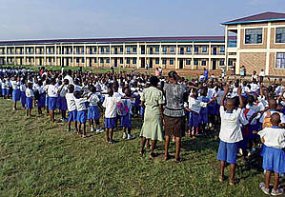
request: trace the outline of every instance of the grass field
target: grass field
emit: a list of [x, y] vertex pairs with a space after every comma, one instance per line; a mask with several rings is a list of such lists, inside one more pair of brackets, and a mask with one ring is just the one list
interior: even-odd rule
[[[143, 158], [139, 158], [139, 138], [129, 141], [121, 141], [121, 132], [116, 132], [115, 137], [119, 142], [111, 145], [105, 143], [103, 134], [94, 134], [86, 139], [81, 139], [72, 132], [67, 132], [66, 125], [59, 125], [55, 123], [50, 123], [47, 116], [26, 118], [24, 111], [12, 112], [12, 101], [4, 101], [1, 97], [0, 102], [0, 158], [0, 197], [11, 196], [174, 196], [263, 196], [258, 187], [259, 182], [263, 181], [262, 173], [256, 169], [240, 170], [242, 166], [238, 168], [237, 177], [241, 180], [237, 186], [230, 186], [228, 182], [220, 183], [217, 180], [219, 168], [216, 156], [218, 141], [211, 138], [183, 139], [182, 157], [186, 160], [178, 165], [172, 159], [166, 162], [162, 160], [163, 144], [158, 143], [158, 152], [160, 156], [153, 160], [149, 160], [147, 156]], [[135, 121], [134, 127], [134, 133], [138, 135], [141, 121]], [[172, 153], [174, 147], [172, 143]]]

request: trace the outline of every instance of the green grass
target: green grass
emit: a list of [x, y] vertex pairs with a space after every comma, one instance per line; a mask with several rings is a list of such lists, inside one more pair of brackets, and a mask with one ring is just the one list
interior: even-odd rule
[[[183, 139], [182, 157], [186, 160], [178, 165], [172, 160], [166, 162], [162, 161], [163, 143], [158, 143], [158, 149], [159, 157], [150, 161], [147, 156], [143, 158], [139, 158], [139, 138], [129, 141], [120, 140], [121, 132], [115, 132], [115, 139], [120, 141], [113, 145], [106, 144], [104, 140], [104, 134], [94, 134], [90, 138], [82, 139], [71, 132], [67, 132], [66, 125], [61, 125], [50, 123], [47, 116], [26, 118], [24, 111], [12, 112], [12, 101], [4, 101], [1, 97], [0, 102], [0, 177], [0, 196], [99, 196], [226, 196], [263, 196], [258, 187], [259, 182], [263, 181], [262, 173], [254, 169], [245, 170], [242, 174], [238, 168], [237, 175], [241, 182], [236, 186], [229, 186], [228, 182], [222, 183], [217, 182], [219, 167], [216, 158], [216, 152], [219, 142], [213, 138]], [[134, 123], [134, 134], [139, 135], [140, 123], [137, 119]], [[170, 150], [173, 152], [174, 144]]]

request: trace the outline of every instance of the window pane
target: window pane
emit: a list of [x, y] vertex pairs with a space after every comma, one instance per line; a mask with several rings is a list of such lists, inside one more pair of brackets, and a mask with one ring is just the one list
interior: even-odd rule
[[245, 44], [258, 44], [262, 43], [262, 28], [258, 28], [256, 29], [246, 29], [245, 32]]

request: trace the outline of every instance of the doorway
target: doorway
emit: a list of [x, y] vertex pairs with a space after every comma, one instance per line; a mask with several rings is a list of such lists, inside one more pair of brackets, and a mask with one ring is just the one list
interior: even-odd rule
[[216, 60], [213, 60], [212, 64], [214, 64], [212, 66], [212, 70], [216, 70]]
[[184, 67], [183, 63], [183, 59], [180, 59], [179, 62], [179, 69], [183, 69]]
[[146, 64], [145, 66], [145, 58], [142, 58], [141, 61], [141, 68], [145, 68]]

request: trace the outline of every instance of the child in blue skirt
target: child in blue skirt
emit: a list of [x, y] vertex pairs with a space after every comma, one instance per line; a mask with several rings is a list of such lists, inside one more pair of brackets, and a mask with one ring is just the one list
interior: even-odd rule
[[45, 105], [45, 100], [46, 96], [43, 85], [42, 81], [40, 81], [42, 80], [38, 81], [38, 104], [37, 102], [38, 110], [38, 114], [40, 115], [44, 114], [42, 112], [42, 109]]
[[13, 110], [17, 110], [17, 102], [20, 101], [21, 92], [20, 91], [20, 81], [18, 77], [13, 77], [11, 81], [12, 89], [12, 99], [14, 104], [13, 105]]
[[[206, 107], [202, 107], [200, 111], [200, 119], [201, 131], [202, 133], [206, 134], [206, 129], [208, 125], [209, 120], [208, 115], [208, 108]], [[203, 87], [200, 92], [200, 96], [201, 95], [198, 99], [201, 101], [199, 102], [208, 103], [210, 102], [210, 100], [207, 96], [207, 88], [205, 87]]]
[[121, 126], [123, 129], [123, 139], [130, 140], [134, 138], [131, 133], [132, 125], [131, 127], [132, 110], [132, 106], [135, 102], [136, 101], [132, 98], [131, 97], [131, 90], [128, 88], [126, 88], [124, 92], [126, 96], [122, 97], [122, 102], [124, 103], [126, 114], [122, 115], [121, 118]]
[[236, 183], [235, 178], [235, 174], [237, 155], [238, 148], [239, 142], [243, 140], [241, 129], [241, 111], [243, 107], [243, 100], [241, 94], [241, 88], [239, 87], [237, 91], [239, 98], [239, 106], [240, 107], [236, 108], [236, 103], [234, 99], [227, 99], [226, 104], [224, 102], [227, 94], [229, 93], [229, 88], [227, 85], [225, 88], [225, 92], [221, 101], [220, 113], [221, 119], [221, 124], [219, 136], [220, 140], [218, 151], [217, 158], [220, 162], [220, 174], [219, 181], [222, 182], [224, 181], [224, 171], [226, 166], [226, 162], [230, 164], [230, 177], [229, 181], [230, 185], [234, 185]]
[[[87, 119], [89, 120], [89, 124], [91, 128], [91, 132], [94, 132], [96, 129], [96, 133], [99, 133], [103, 131], [100, 127], [100, 120], [99, 122], [101, 115], [100, 110], [101, 106], [100, 99], [97, 94], [95, 86], [91, 85], [89, 88], [90, 92], [91, 92], [88, 97], [89, 106], [88, 109]], [[94, 125], [95, 123], [96, 127], [95, 129]]]
[[30, 82], [29, 81], [26, 91], [26, 104], [27, 116], [31, 116], [32, 109], [33, 107], [34, 93], [32, 87], [33, 89], [33, 84]]
[[54, 78], [53, 80], [52, 78], [51, 83], [48, 87], [47, 93], [48, 97], [48, 105], [50, 117], [50, 119], [53, 123], [55, 120], [54, 114], [57, 107], [56, 104], [57, 104], [58, 92], [58, 88], [55, 86], [56, 82]]
[[[77, 111], [77, 122], [79, 123], [78, 128], [78, 134], [80, 134], [82, 138], [86, 138], [86, 131], [87, 113], [87, 107], [86, 103], [89, 102], [86, 100], [88, 99], [83, 97], [81, 92], [79, 91], [75, 91], [74, 93], [76, 109]], [[82, 127], [83, 125], [83, 129], [82, 131]]]
[[105, 109], [105, 120], [104, 120], [106, 132], [106, 141], [111, 144], [113, 144], [114, 143], [113, 138], [113, 134], [115, 127], [116, 129], [117, 113], [117, 105], [116, 105], [120, 100], [120, 98], [113, 96], [113, 91], [111, 87], [109, 87], [107, 91], [108, 94], [105, 98], [104, 103], [103, 101], [103, 106]]
[[274, 173], [274, 185], [271, 194], [275, 196], [283, 194], [283, 189], [279, 187], [279, 174], [285, 173], [285, 154], [284, 150], [285, 146], [285, 129], [279, 127], [281, 120], [279, 113], [272, 113], [270, 122], [271, 120], [272, 128], [265, 128], [258, 133], [264, 145], [263, 156], [263, 168], [265, 171], [265, 183], [260, 183], [260, 188], [265, 194], [270, 195], [270, 182], [271, 174]]
[[67, 102], [68, 116], [68, 131], [71, 131], [71, 123], [74, 122], [75, 126], [76, 133], [77, 131], [78, 133], [77, 120], [77, 111], [75, 102], [74, 91], [74, 86], [73, 84], [69, 84], [67, 88], [68, 88], [68, 91], [65, 96]]
[[25, 109], [26, 103], [26, 92], [25, 94], [26, 90], [26, 86], [25, 81], [23, 78], [21, 81], [20, 88], [21, 96], [20, 97], [22, 108], [23, 109]]
[[68, 79], [64, 79], [63, 83], [60, 87], [58, 91], [59, 97], [58, 96], [59, 102], [59, 109], [61, 112], [62, 119], [60, 120], [65, 121], [66, 121], [67, 117], [66, 119], [67, 103], [65, 96], [68, 90], [67, 88], [69, 83]]

